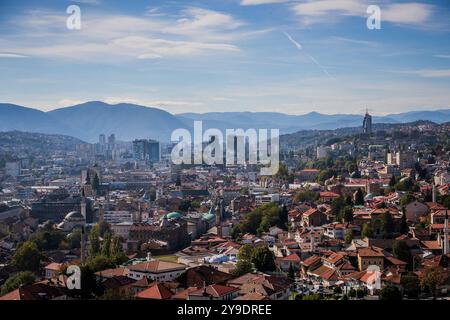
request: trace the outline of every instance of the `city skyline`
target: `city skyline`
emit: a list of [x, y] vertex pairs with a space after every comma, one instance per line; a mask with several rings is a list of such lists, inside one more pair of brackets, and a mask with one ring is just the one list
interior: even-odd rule
[[[93, 100], [115, 103], [125, 102], [160, 108], [175, 114], [187, 112], [221, 112], [225, 111], [280, 112], [290, 114], [305, 114], [312, 111], [328, 114], [363, 114], [366, 107], [375, 115], [421, 110], [445, 109], [450, 107], [450, 45], [447, 40], [450, 32], [448, 4], [444, 1], [425, 2], [387, 1], [332, 1], [229, 0], [225, 1], [198, 1], [191, 3], [155, 1], [137, 1], [126, 5], [116, 1], [65, 1], [57, 4], [44, 0], [38, 6], [30, 1], [4, 1], [1, 6], [0, 25], [5, 31], [0, 38], [0, 69], [3, 75], [0, 81], [0, 93], [5, 101], [45, 111]], [[366, 9], [372, 3], [381, 7], [381, 30], [369, 30], [366, 26]], [[66, 29], [67, 8], [72, 3], [81, 8], [81, 30]]]

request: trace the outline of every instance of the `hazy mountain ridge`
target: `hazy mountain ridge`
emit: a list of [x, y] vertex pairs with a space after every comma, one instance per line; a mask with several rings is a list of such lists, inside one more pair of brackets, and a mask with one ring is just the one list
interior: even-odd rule
[[[15, 130], [44, 133], [69, 135], [88, 142], [96, 142], [100, 133], [108, 134], [115, 133], [117, 139], [128, 141], [138, 138], [151, 138], [169, 142], [171, 133], [178, 128], [192, 129], [194, 120], [203, 120], [203, 129], [212, 128], [217, 128], [221, 130], [236, 128], [279, 128], [281, 134], [291, 133], [303, 130], [331, 130], [347, 127], [358, 127], [362, 125], [363, 115], [347, 114], [336, 114], [330, 115], [313, 112], [301, 115], [291, 115], [275, 112], [232, 112], [186, 113], [174, 115], [161, 109], [124, 103], [112, 105], [98, 101], [93, 101], [85, 103], [57, 109], [47, 112], [12, 104], [0, 103], [0, 131], [10, 131]], [[373, 117], [373, 123], [405, 123], [420, 120], [427, 120], [439, 123], [450, 122], [450, 108], [431, 111], [414, 111]]]
[[77, 145], [87, 143], [71, 136], [55, 134], [45, 134], [33, 132], [11, 131], [6, 132], [0, 132], [0, 159], [4, 157], [13, 157], [18, 154], [41, 154], [52, 153], [56, 151], [75, 151]]

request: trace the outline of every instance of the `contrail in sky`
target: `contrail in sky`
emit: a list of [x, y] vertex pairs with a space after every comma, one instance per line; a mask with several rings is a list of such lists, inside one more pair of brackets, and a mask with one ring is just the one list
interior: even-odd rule
[[324, 66], [322, 66], [315, 58], [304, 51], [302, 45], [291, 37], [287, 32], [284, 32], [285, 35], [288, 39], [299, 51], [303, 51], [305, 55], [309, 57], [311, 61], [313, 61], [316, 65], [320, 67], [325, 74], [329, 77], [331, 77], [331, 76]]

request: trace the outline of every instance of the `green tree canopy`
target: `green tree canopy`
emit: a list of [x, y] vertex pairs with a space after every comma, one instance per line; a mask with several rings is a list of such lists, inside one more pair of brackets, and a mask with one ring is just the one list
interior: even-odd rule
[[39, 269], [42, 256], [41, 252], [39, 251], [38, 247], [35, 243], [30, 241], [27, 241], [20, 244], [19, 245], [12, 259], [12, 264], [22, 271], [30, 271], [37, 272]]
[[26, 285], [34, 283], [35, 279], [35, 274], [29, 271], [22, 271], [24, 272], [19, 272], [14, 274], [9, 277], [1, 288], [1, 295], [4, 295], [18, 288], [22, 285]]
[[364, 200], [364, 195], [361, 189], [362, 188], [358, 188], [358, 189], [355, 194], [355, 205], [361, 206], [364, 205], [365, 201]]
[[372, 236], [372, 231], [370, 227], [366, 222], [365, 224], [363, 224], [361, 233], [361, 237], [364, 238], [371, 238]]
[[417, 298], [420, 292], [420, 282], [418, 278], [415, 274], [407, 274], [409, 275], [402, 276], [401, 279], [401, 284], [403, 288], [404, 292], [405, 295], [409, 298]]
[[345, 237], [344, 239], [346, 244], [350, 244], [352, 242], [353, 238], [353, 233], [352, 229], [348, 229], [347, 231], [346, 229]]
[[409, 265], [412, 261], [412, 256], [409, 248], [406, 242], [404, 241], [400, 241], [396, 240], [393, 245], [393, 255], [398, 259], [408, 263]]
[[381, 224], [383, 229], [384, 237], [387, 238], [393, 237], [392, 236], [392, 234], [394, 230], [394, 225], [392, 217], [390, 213], [388, 212], [383, 212], [380, 216]]
[[402, 300], [402, 294], [399, 289], [395, 286], [391, 285], [388, 285], [381, 290], [380, 295], [380, 300]]
[[263, 247], [257, 247], [253, 252], [252, 257], [252, 261], [256, 269], [260, 271], [274, 271], [276, 268], [273, 254], [269, 249], [269, 248], [265, 246]]

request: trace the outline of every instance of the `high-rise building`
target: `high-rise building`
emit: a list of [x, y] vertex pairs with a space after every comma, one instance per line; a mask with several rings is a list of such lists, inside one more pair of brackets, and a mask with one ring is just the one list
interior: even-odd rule
[[102, 147], [103, 146], [106, 144], [106, 138], [105, 134], [100, 134], [99, 137], [99, 143]]
[[135, 160], [143, 161], [158, 162], [160, 161], [160, 142], [153, 140], [139, 139], [133, 141], [133, 152]]
[[363, 127], [364, 133], [369, 134], [373, 133], [372, 132], [372, 116], [370, 115], [369, 114], [367, 109], [366, 112], [363, 122]]
[[115, 136], [115, 134], [111, 134], [108, 138], [108, 150], [113, 150], [115, 146], [116, 141]]

